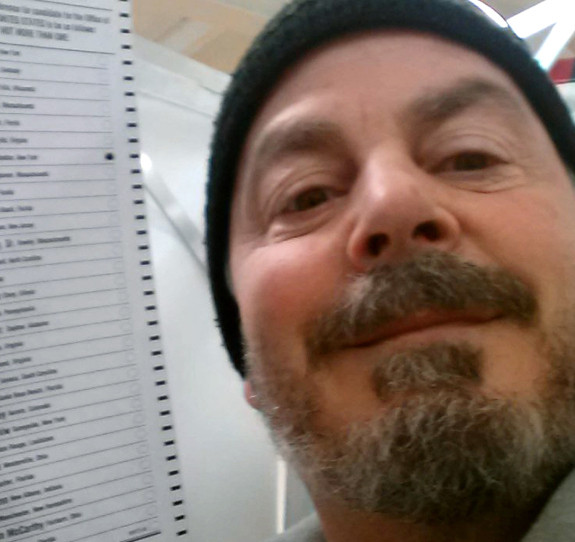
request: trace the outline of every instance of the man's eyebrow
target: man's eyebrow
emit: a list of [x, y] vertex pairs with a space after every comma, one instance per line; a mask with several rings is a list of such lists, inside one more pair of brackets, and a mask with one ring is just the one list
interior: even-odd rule
[[401, 115], [403, 121], [413, 124], [439, 124], [453, 117], [474, 106], [485, 104], [493, 104], [506, 113], [513, 113], [517, 116], [524, 115], [524, 110], [519, 101], [512, 92], [494, 82], [479, 78], [463, 79], [449, 88], [431, 92], [413, 102]]
[[[399, 114], [402, 125], [419, 126], [423, 124], [439, 124], [455, 116], [472, 107], [485, 103], [494, 104], [501, 110], [502, 114], [513, 113], [515, 117], [522, 115], [524, 111], [518, 99], [506, 88], [494, 82], [480, 78], [466, 78], [445, 89], [434, 90], [430, 91], [410, 104]], [[346, 142], [337, 124], [327, 119], [291, 119], [279, 126], [274, 126], [260, 134], [254, 143], [251, 155], [251, 176], [258, 176], [266, 166], [282, 156], [302, 152], [341, 152], [346, 146]]]
[[253, 166], [252, 171], [256, 174], [260, 172], [263, 167], [282, 156], [302, 152], [324, 151], [329, 152], [339, 152], [345, 147], [345, 140], [336, 124], [328, 120], [320, 120], [306, 119], [289, 121], [284, 125], [274, 127], [267, 131], [262, 132], [254, 144], [254, 149], [252, 155]]

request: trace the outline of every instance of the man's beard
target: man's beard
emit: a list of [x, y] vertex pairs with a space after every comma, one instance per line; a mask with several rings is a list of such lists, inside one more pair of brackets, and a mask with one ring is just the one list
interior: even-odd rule
[[[480, 388], [482, 380], [482, 350], [463, 342], [439, 342], [408, 349], [380, 358], [370, 374], [373, 391], [381, 399], [382, 407], [374, 417], [338, 430], [327, 430], [316, 423], [322, 408], [313, 382], [293, 377], [264, 343], [247, 349], [249, 377], [278, 448], [295, 465], [315, 496], [330, 495], [340, 499], [353, 508], [424, 524], [457, 524], [499, 514], [514, 515], [517, 511], [535, 508], [575, 463], [575, 335], [574, 314], [568, 314], [549, 333], [538, 329], [542, 370], [547, 372], [533, 400], [489, 395]], [[310, 370], [321, 372], [326, 355], [387, 323], [423, 310], [492, 310], [521, 327], [535, 327], [538, 318], [535, 297], [525, 285], [507, 272], [477, 267], [447, 254], [431, 252], [400, 266], [380, 268], [355, 280], [333, 308], [309, 325], [307, 336]]]

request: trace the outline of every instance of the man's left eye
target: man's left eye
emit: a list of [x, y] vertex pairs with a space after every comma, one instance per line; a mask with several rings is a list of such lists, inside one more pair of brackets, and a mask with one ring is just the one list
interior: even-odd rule
[[498, 160], [494, 157], [488, 154], [480, 152], [467, 152], [459, 154], [444, 161], [440, 169], [444, 171], [449, 171], [462, 172], [482, 170], [493, 166], [497, 164]]

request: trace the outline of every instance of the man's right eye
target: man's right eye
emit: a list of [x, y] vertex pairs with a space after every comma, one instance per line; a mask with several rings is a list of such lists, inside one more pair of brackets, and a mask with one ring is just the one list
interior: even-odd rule
[[325, 187], [315, 187], [306, 190], [298, 194], [290, 200], [284, 209], [284, 212], [291, 213], [303, 212], [319, 206], [327, 202], [332, 196], [333, 191]]

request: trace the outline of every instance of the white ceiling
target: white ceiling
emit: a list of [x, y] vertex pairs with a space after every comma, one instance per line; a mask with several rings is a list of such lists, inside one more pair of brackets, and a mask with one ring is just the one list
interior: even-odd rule
[[[231, 72], [253, 38], [263, 26], [267, 20], [285, 4], [284, 0], [133, 0], [135, 27], [136, 32], [146, 38], [222, 71]], [[542, 0], [482, 0], [507, 18], [512, 16], [540, 2]], [[561, 56], [575, 57], [575, 40], [573, 38]], [[534, 37], [534, 44], [540, 43], [542, 36]]]

